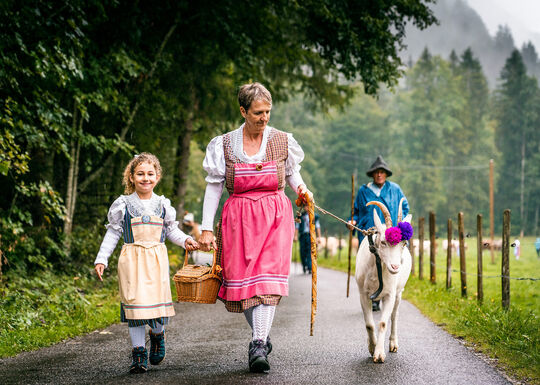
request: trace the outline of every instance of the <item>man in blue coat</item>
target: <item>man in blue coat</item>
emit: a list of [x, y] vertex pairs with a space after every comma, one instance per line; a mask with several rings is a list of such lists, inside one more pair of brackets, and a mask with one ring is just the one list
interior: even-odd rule
[[[405, 196], [399, 185], [393, 182], [387, 181], [387, 178], [391, 176], [392, 172], [388, 165], [384, 160], [380, 154], [375, 161], [367, 171], [366, 174], [373, 179], [373, 181], [363, 185], [359, 189], [355, 200], [354, 209], [354, 214], [351, 223], [364, 230], [366, 230], [374, 226], [373, 209], [375, 209], [382, 221], [384, 217], [380, 209], [376, 206], [366, 206], [366, 203], [373, 201], [378, 201], [383, 203], [388, 209], [391, 215], [393, 226], [397, 225], [398, 208], [401, 198]], [[409, 213], [409, 204], [405, 197], [402, 208], [403, 218]], [[373, 301], [373, 310], [379, 310], [379, 301]], [[362, 233], [358, 232], [359, 243], [361, 243], [364, 237]]]

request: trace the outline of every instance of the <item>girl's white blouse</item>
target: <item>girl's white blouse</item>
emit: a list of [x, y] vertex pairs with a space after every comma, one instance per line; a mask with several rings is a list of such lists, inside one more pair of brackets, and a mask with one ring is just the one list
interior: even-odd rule
[[135, 192], [129, 196], [122, 195], [115, 200], [111, 206], [108, 213], [108, 224], [106, 224], [107, 232], [102, 243], [94, 264], [101, 263], [107, 266], [108, 259], [114, 250], [123, 232], [123, 226], [125, 211], [128, 210], [128, 201], [138, 203], [137, 212], [131, 214], [134, 216], [139, 216], [144, 214], [160, 216], [161, 208], [165, 209], [164, 225], [167, 238], [172, 242], [184, 248], [186, 239], [190, 237], [180, 230], [178, 226], [179, 222], [176, 219], [176, 210], [173, 208], [169, 199], [162, 196], [158, 196], [154, 192], [149, 200], [140, 200]]
[[[207, 171], [208, 175], [205, 180], [209, 183], [222, 183], [225, 179], [225, 162], [223, 142], [223, 134], [212, 139], [207, 147], [206, 154], [203, 164], [203, 168]], [[270, 135], [272, 135], [274, 128], [267, 126], [263, 134], [263, 139], [258, 153], [252, 156], [247, 156], [243, 150], [243, 125], [231, 132], [231, 144], [234, 154], [245, 163], [255, 163], [260, 162], [264, 159], [266, 152], [266, 146]], [[285, 175], [288, 176], [298, 175], [301, 168], [300, 164], [304, 157], [304, 153], [302, 149], [291, 133], [287, 133], [288, 143], [288, 157], [285, 164]]]

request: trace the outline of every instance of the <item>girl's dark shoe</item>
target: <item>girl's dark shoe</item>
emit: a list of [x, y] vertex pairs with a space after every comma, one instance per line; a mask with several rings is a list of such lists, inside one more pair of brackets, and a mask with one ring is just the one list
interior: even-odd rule
[[138, 348], [133, 348], [132, 352], [132, 356], [133, 360], [130, 369], [130, 373], [145, 373], [147, 370], [147, 356], [148, 358], [147, 350], [143, 347], [136, 347]]
[[151, 330], [149, 333], [151, 342], [149, 358], [151, 365], [157, 365], [162, 362], [166, 354], [165, 343], [164, 331], [158, 334], [153, 334]]
[[267, 347], [265, 342], [261, 340], [255, 340], [250, 343], [249, 356], [249, 371], [256, 373], [262, 373], [269, 370], [270, 366], [267, 357]]

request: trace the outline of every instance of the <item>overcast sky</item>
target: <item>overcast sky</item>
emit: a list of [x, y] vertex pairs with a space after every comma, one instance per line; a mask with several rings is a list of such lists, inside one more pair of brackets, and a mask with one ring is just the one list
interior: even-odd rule
[[466, 0], [471, 7], [481, 16], [491, 35], [495, 35], [498, 25], [508, 25], [514, 38], [516, 47], [521, 48], [523, 42], [532, 41], [538, 53], [540, 50], [540, 0]]

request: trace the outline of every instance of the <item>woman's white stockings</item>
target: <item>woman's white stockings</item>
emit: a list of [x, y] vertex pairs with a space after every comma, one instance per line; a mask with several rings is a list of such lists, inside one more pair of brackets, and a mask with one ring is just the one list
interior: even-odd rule
[[243, 311], [246, 319], [252, 329], [252, 340], [259, 340], [266, 341], [270, 331], [272, 325], [276, 307], [271, 305], [266, 305], [262, 304]]

